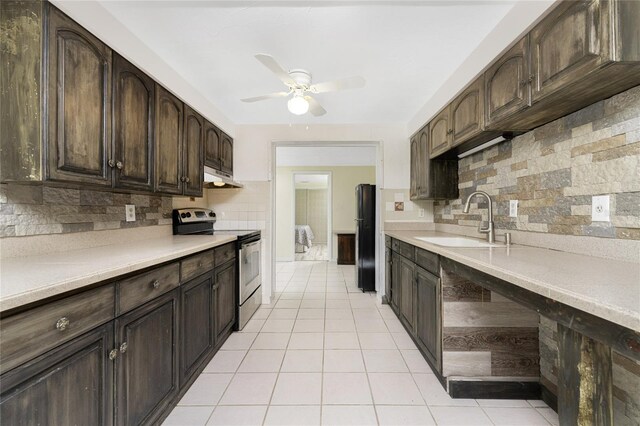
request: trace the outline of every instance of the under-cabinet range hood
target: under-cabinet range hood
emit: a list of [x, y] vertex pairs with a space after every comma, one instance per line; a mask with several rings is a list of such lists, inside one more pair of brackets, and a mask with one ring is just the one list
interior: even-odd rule
[[233, 180], [232, 176], [227, 175], [212, 168], [205, 165], [204, 170], [204, 177], [205, 187], [210, 189], [231, 188], [243, 188], [243, 185]]

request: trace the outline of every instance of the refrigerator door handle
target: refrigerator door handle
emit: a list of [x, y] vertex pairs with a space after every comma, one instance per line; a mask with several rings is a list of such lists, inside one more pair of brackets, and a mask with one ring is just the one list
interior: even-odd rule
[[364, 219], [354, 219], [354, 221], [364, 221]]

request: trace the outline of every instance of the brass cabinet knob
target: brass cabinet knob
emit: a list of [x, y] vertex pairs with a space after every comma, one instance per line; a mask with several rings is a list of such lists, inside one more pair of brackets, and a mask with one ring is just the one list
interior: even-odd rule
[[188, 183], [190, 182], [190, 178], [189, 177], [185, 177], [185, 182]]
[[122, 170], [123, 167], [123, 163], [121, 161], [117, 161], [116, 163], [116, 167], [120, 170]]
[[125, 342], [121, 344], [119, 349], [120, 353], [125, 353], [128, 347], [128, 344]]
[[113, 349], [109, 352], [109, 356], [108, 354], [110, 360], [115, 360], [118, 354], [118, 350], [117, 349]]
[[154, 289], [158, 289], [160, 285], [160, 284], [159, 280], [155, 280], [152, 282], [152, 286]]
[[70, 322], [68, 318], [66, 317], [61, 317], [56, 323], [56, 329], [63, 331], [69, 326]]
[[114, 160], [113, 159], [109, 159], [108, 162], [108, 166], [112, 168], [115, 167], [116, 164]]

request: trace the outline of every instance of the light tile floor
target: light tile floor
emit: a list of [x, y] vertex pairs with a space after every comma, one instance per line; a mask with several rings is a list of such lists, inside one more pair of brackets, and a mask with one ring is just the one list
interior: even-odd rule
[[433, 425], [558, 425], [557, 415], [541, 401], [452, 399], [444, 390], [389, 306], [378, 304], [374, 294], [364, 294], [355, 287], [354, 267], [310, 261], [277, 264], [277, 293], [271, 304], [262, 306], [241, 332], [233, 333], [166, 420], [165, 425]]

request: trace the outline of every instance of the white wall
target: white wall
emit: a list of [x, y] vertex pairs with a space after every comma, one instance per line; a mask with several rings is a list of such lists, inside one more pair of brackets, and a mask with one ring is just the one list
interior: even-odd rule
[[378, 182], [379, 186], [397, 188], [409, 188], [409, 152], [408, 137], [405, 123], [376, 125], [372, 124], [332, 125], [237, 125], [234, 147], [234, 175], [236, 179], [241, 180], [262, 181], [271, 180], [270, 173], [273, 162], [271, 148], [272, 142], [295, 141], [306, 142], [310, 141], [325, 142], [344, 142], [381, 141], [383, 153], [383, 161], [382, 182]]

